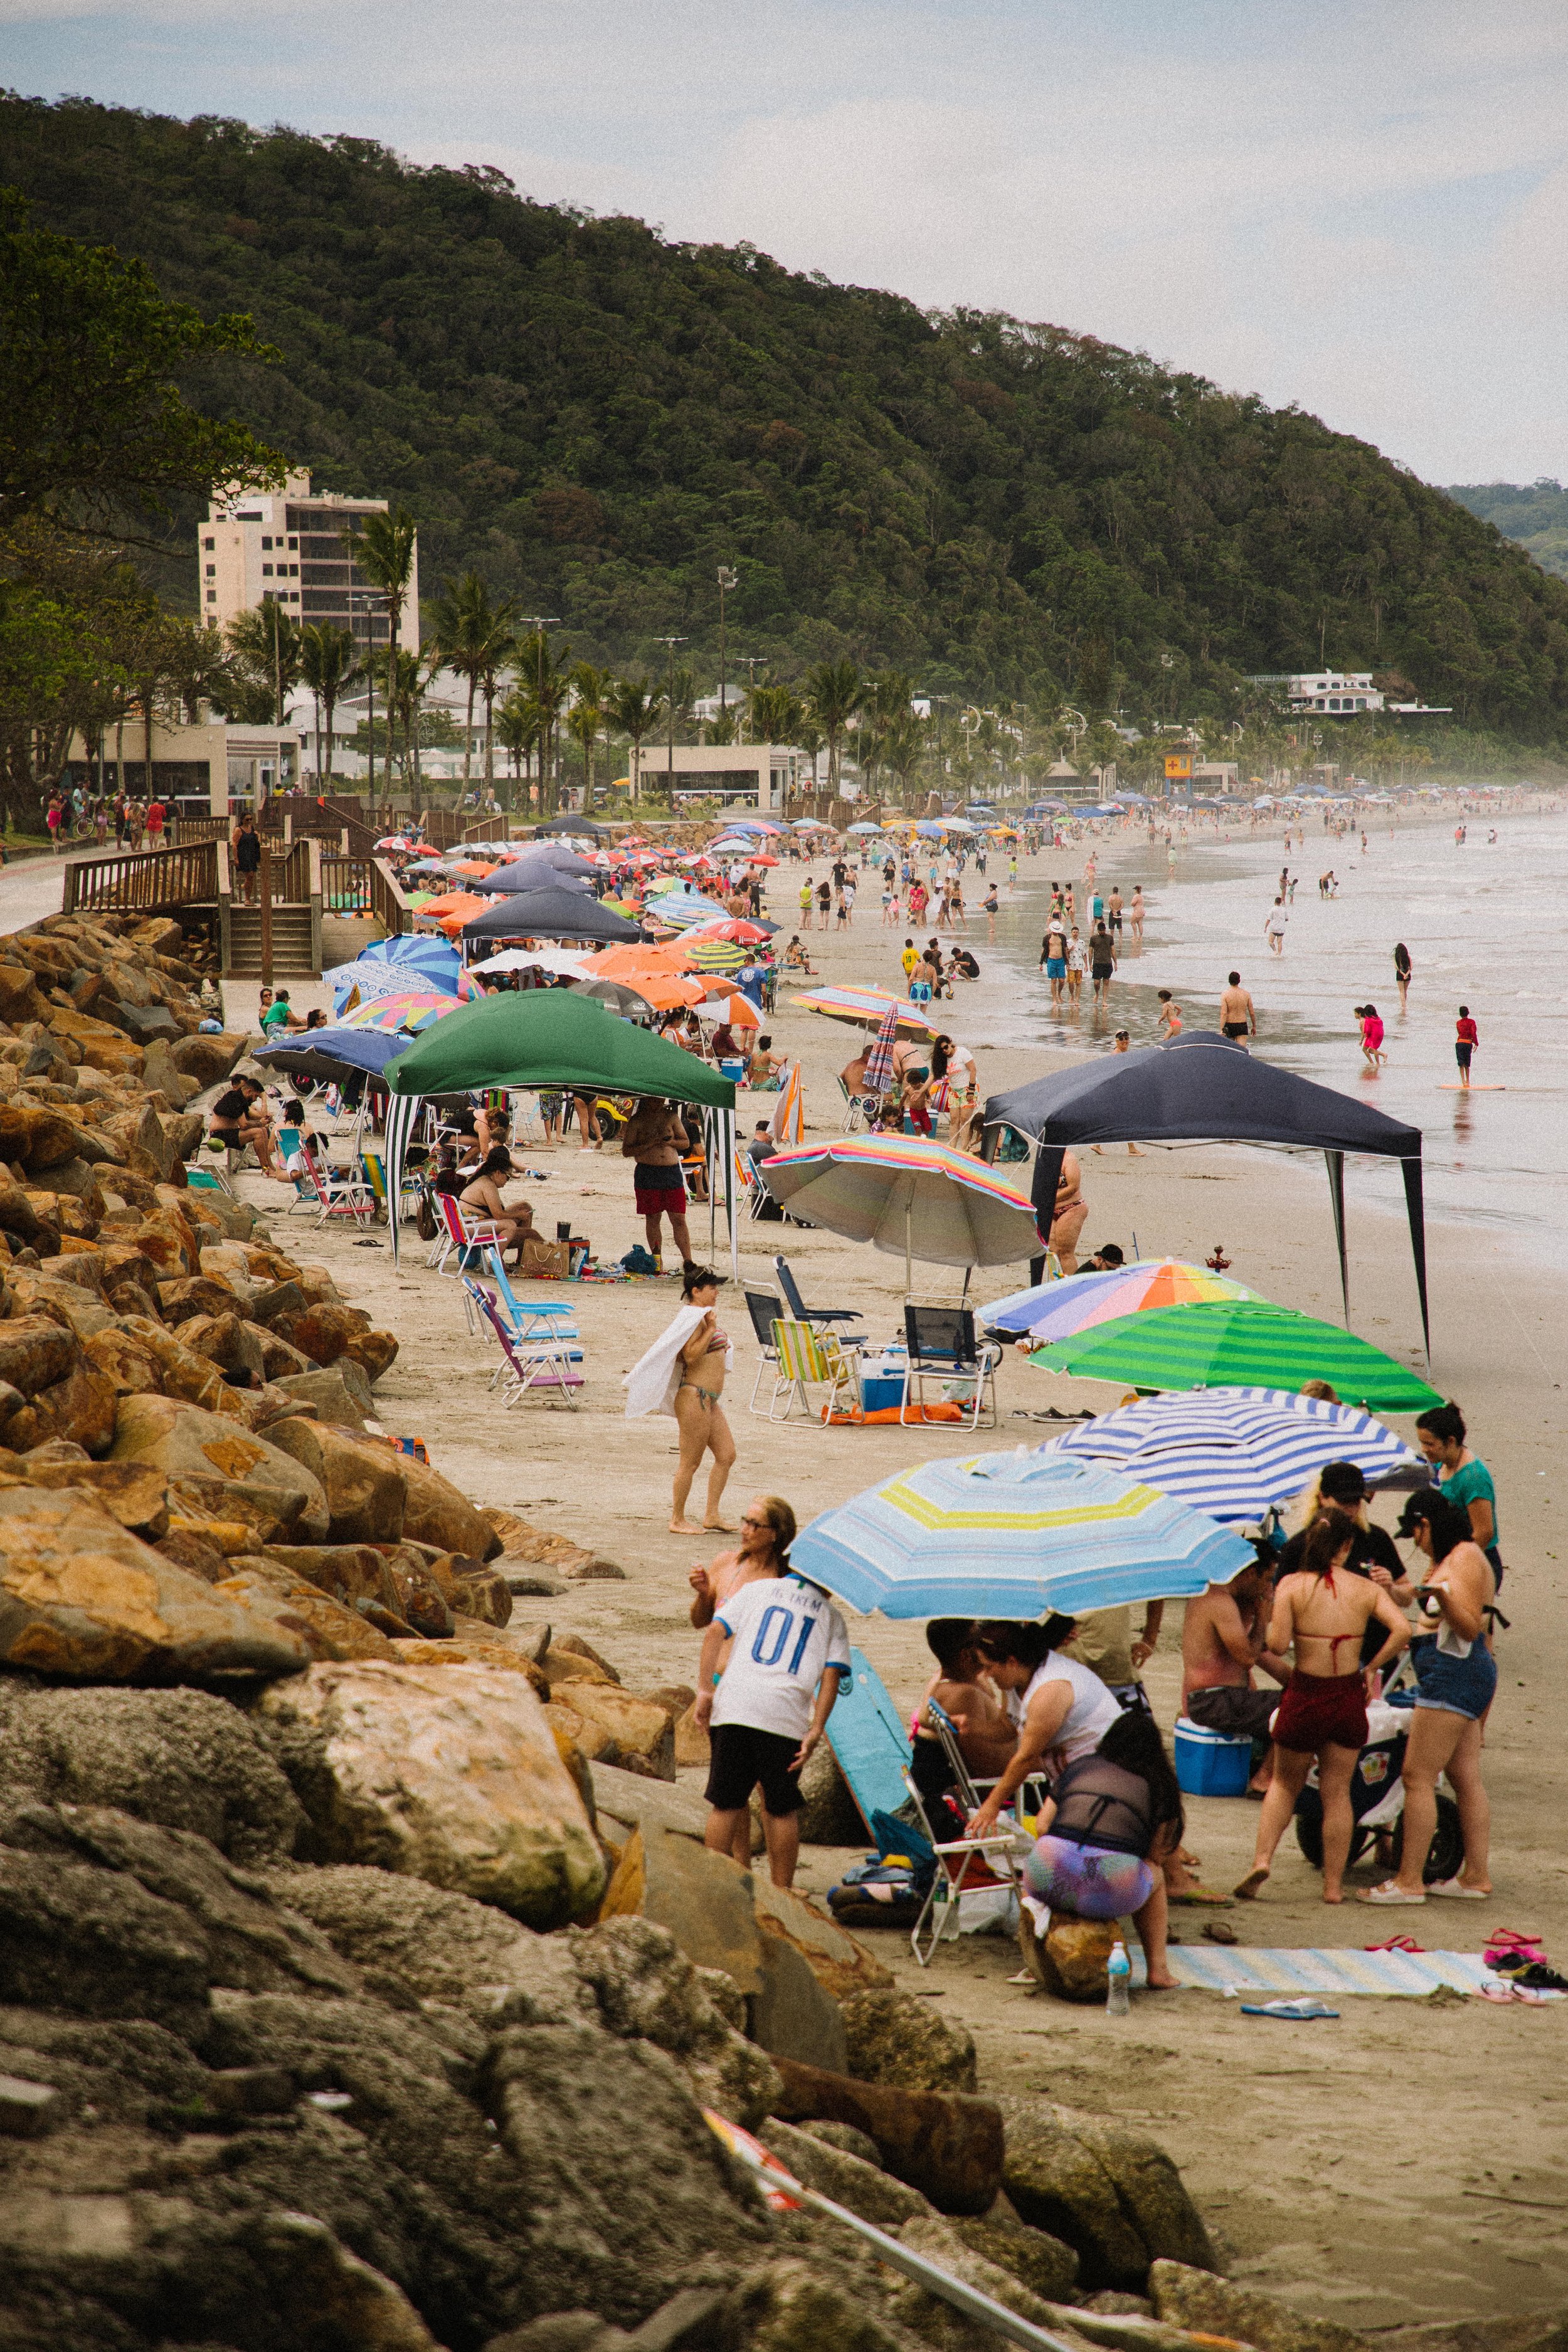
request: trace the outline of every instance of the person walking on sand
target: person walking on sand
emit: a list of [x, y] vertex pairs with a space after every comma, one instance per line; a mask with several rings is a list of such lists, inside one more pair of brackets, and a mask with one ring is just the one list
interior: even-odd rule
[[1458, 1009], [1458, 1017], [1456, 1023], [1456, 1056], [1458, 1071], [1458, 1084], [1461, 1090], [1468, 1091], [1470, 1087], [1470, 1071], [1473, 1054], [1479, 1047], [1479, 1030], [1467, 1004], [1461, 1004]]
[[1249, 992], [1242, 987], [1239, 971], [1232, 970], [1228, 975], [1227, 986], [1222, 993], [1219, 1009], [1222, 1034], [1234, 1043], [1257, 1034], [1256, 1011]]
[[1173, 992], [1168, 989], [1162, 989], [1157, 993], [1162, 1009], [1158, 1024], [1168, 1039], [1182, 1034], [1183, 1017], [1181, 1008], [1174, 999]]
[[[819, 1743], [850, 1661], [847, 1629], [827, 1592], [791, 1570], [774, 1580], [746, 1583], [717, 1610], [702, 1643], [695, 1717], [698, 1727], [710, 1732], [710, 1769], [705, 1793], [711, 1811], [703, 1839], [708, 1850], [732, 1855], [754, 1790], [761, 1785], [763, 1831], [772, 1883], [782, 1889], [792, 1885], [800, 1847], [801, 1774]], [[719, 1667], [728, 1642], [728, 1661]]]
[[[669, 1532], [731, 1531], [717, 1514], [735, 1454], [734, 1441], [721, 1406], [725, 1376], [734, 1362], [732, 1342], [718, 1324], [714, 1310], [722, 1277], [706, 1267], [688, 1266], [683, 1280], [683, 1305], [666, 1329], [625, 1378], [626, 1419], [663, 1414], [677, 1420], [680, 1450], [673, 1484]], [[686, 1506], [693, 1481], [705, 1454], [711, 1456], [706, 1509], [700, 1528], [686, 1519]]]
[[1282, 895], [1275, 899], [1273, 908], [1266, 920], [1264, 929], [1271, 952], [1277, 956], [1282, 956], [1289, 913]]
[[1402, 1018], [1406, 1013], [1408, 990], [1412, 975], [1412, 961], [1407, 946], [1403, 941], [1396, 943], [1394, 951], [1394, 965], [1395, 981], [1399, 994], [1399, 1008]]
[[[690, 1569], [688, 1579], [693, 1592], [689, 1619], [693, 1627], [705, 1633], [718, 1612], [748, 1584], [774, 1580], [789, 1572], [789, 1551], [796, 1532], [796, 1516], [787, 1500], [774, 1496], [753, 1496], [741, 1519], [738, 1546]], [[748, 1810], [738, 1824], [732, 1857], [744, 1868], [751, 1868], [751, 1821]], [[721, 1656], [719, 1673], [727, 1661]]]
[[[1294, 1664], [1273, 1725], [1272, 1778], [1261, 1806], [1253, 1867], [1234, 1891], [1238, 1899], [1253, 1900], [1268, 1878], [1274, 1853], [1292, 1816], [1314, 1758], [1318, 1763], [1322, 1812], [1323, 1902], [1341, 1905], [1353, 1826], [1350, 1783], [1368, 1735], [1366, 1674], [1379, 1672], [1405, 1649], [1410, 1637], [1407, 1622], [1386, 1589], [1348, 1571], [1355, 1528], [1341, 1515], [1322, 1517], [1308, 1531], [1301, 1570], [1285, 1575], [1276, 1588], [1266, 1646], [1277, 1658], [1292, 1650]], [[1367, 1625], [1375, 1617], [1387, 1628], [1387, 1637], [1364, 1671], [1358, 1663]], [[1341, 1650], [1347, 1652], [1351, 1668], [1342, 1672]]]
[[1132, 940], [1141, 945], [1143, 936], [1146, 909], [1141, 884], [1134, 886], [1132, 897], [1128, 909]]

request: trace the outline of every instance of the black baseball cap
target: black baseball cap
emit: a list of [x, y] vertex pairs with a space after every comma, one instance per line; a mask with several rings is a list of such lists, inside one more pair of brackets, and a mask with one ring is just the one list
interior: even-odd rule
[[1346, 1460], [1327, 1464], [1320, 1474], [1319, 1487], [1322, 1497], [1342, 1504], [1353, 1506], [1371, 1498], [1373, 1491], [1359, 1466]]

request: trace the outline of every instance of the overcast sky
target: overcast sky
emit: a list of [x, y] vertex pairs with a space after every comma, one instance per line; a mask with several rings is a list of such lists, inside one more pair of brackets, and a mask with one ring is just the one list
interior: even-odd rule
[[496, 163], [528, 194], [647, 217], [676, 239], [748, 240], [792, 266], [901, 291], [923, 304], [994, 307], [1130, 345], [1364, 436], [1433, 482], [1524, 480], [1568, 472], [1568, 12], [1555, 0], [0, 0], [0, 74], [15, 89], [377, 138], [416, 160]]

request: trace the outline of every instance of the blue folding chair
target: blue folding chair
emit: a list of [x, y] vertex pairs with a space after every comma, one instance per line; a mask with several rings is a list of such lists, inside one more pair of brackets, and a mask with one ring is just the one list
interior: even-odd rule
[[485, 1253], [499, 1297], [508, 1313], [518, 1339], [525, 1342], [548, 1336], [578, 1339], [574, 1306], [565, 1302], [521, 1302], [511, 1288], [500, 1250], [489, 1246]]

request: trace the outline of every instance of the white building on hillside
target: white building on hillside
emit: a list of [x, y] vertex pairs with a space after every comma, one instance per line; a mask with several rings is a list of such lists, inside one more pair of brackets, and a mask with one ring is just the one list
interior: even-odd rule
[[[388, 641], [388, 619], [383, 601], [354, 563], [353, 541], [368, 516], [388, 510], [386, 499], [356, 499], [311, 490], [310, 473], [289, 474], [282, 490], [213, 501], [199, 537], [199, 605], [208, 627], [224, 627], [242, 612], [278, 600], [300, 623], [331, 622], [380, 646]], [[419, 644], [417, 547], [399, 621], [399, 645], [415, 651]]]
[[1253, 677], [1248, 683], [1281, 688], [1293, 711], [1321, 713], [1331, 716], [1348, 716], [1365, 711], [1381, 711], [1384, 707], [1384, 695], [1373, 685], [1373, 673], [1337, 673], [1330, 669], [1314, 673], [1267, 674]]

